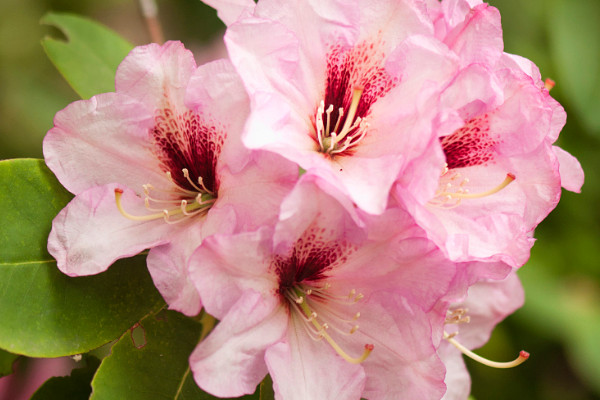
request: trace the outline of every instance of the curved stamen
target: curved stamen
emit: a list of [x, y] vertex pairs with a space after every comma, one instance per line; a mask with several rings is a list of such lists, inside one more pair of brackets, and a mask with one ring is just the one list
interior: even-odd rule
[[457, 341], [448, 333], [444, 332], [444, 338], [453, 345], [465, 355], [474, 360], [482, 364], [495, 368], [499, 368], [503, 369], [516, 367], [526, 361], [530, 357], [529, 353], [525, 351], [521, 351], [516, 359], [512, 361], [506, 362], [498, 362], [489, 360], [483, 357], [476, 354], [470, 350], [465, 347]]
[[[182, 172], [184, 176], [193, 188], [198, 192], [203, 192], [203, 189], [199, 187], [191, 180], [189, 172], [187, 168], [183, 168], [182, 171]], [[199, 179], [201, 178], [200, 176]]]
[[[362, 363], [370, 354], [374, 347], [372, 344], [366, 344], [365, 349], [362, 355], [355, 358], [348, 355], [335, 341], [326, 331], [328, 327], [327, 323], [321, 324], [314, 318], [310, 321], [319, 333], [341, 357], [349, 363], [358, 364]], [[296, 288], [292, 288], [293, 292], [296, 296], [295, 304], [297, 304], [308, 319], [313, 313], [306, 301], [298, 302], [297, 299], [306, 297], [305, 293]]]
[[[171, 221], [168, 219], [172, 216], [184, 214], [184, 207], [175, 208], [170, 210], [165, 209], [161, 212], [140, 216], [133, 215], [124, 210], [122, 206], [121, 199], [123, 192], [119, 187], [114, 190], [116, 204], [119, 211], [123, 216], [131, 220], [140, 221], [149, 221], [164, 218], [166, 222], [174, 223], [180, 221]], [[197, 211], [201, 211], [208, 206], [201, 203], [195, 202], [185, 206], [185, 212]]]
[[[506, 177], [502, 183], [494, 188], [489, 190], [485, 192], [477, 193], [469, 193], [465, 191], [454, 192], [448, 192], [446, 191], [438, 194], [438, 196], [443, 196], [449, 199], [460, 199], [469, 198], [467, 199], [481, 198], [489, 196], [499, 192], [511, 183], [516, 179], [515, 175], [511, 173], [507, 173]], [[449, 182], [446, 186], [445, 190], [450, 190], [448, 189], [452, 186]], [[461, 183], [461, 187], [463, 186]]]

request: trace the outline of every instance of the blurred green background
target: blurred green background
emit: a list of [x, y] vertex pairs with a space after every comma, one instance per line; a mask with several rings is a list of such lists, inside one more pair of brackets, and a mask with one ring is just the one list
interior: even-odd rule
[[[533, 354], [526, 364], [513, 370], [494, 370], [468, 361], [473, 380], [472, 394], [478, 400], [510, 399], [577, 400], [600, 399], [600, 270], [596, 256], [600, 246], [600, 82], [600, 0], [490, 0], [491, 4], [499, 8], [502, 14], [506, 51], [528, 57], [538, 64], [544, 78], [551, 77], [557, 84], [552, 93], [568, 111], [568, 121], [558, 144], [579, 158], [587, 175], [582, 194], [565, 193], [558, 207], [538, 228], [531, 260], [520, 272], [526, 292], [526, 305], [497, 328], [490, 341], [479, 353], [496, 360], [509, 360], [522, 348]], [[136, 0], [78, 0], [1, 0], [0, 5], [0, 159], [20, 157], [41, 157], [42, 138], [50, 127], [55, 113], [78, 98], [47, 59], [39, 42], [45, 35], [62, 36], [56, 29], [38, 24], [40, 19], [47, 11], [69, 11], [88, 16], [112, 28], [136, 45], [150, 41]], [[198, 0], [166, 0], [158, 2], [166, 39], [181, 39], [195, 54], [199, 63], [222, 56], [221, 37], [224, 28], [213, 11]]]

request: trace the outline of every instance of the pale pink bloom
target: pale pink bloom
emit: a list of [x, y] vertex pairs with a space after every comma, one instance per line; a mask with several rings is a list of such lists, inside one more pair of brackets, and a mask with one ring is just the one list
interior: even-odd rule
[[[499, 281], [486, 280], [479, 282], [470, 287], [465, 298], [459, 302], [448, 305], [446, 317], [444, 332], [452, 340], [468, 349], [475, 349], [485, 344], [488, 340], [494, 327], [507, 316], [522, 306], [524, 299], [523, 289], [517, 276], [514, 271], [503, 280]], [[447, 391], [442, 400], [466, 400], [470, 392], [470, 377], [463, 360], [463, 353], [447, 340], [442, 340], [438, 352], [446, 367], [446, 379]], [[500, 363], [499, 367], [509, 367], [511, 363]], [[523, 361], [520, 355], [515, 364]], [[507, 355], [508, 359], [513, 355]]]
[[405, 212], [395, 209], [376, 217], [363, 216], [364, 228], [357, 226], [344, 207], [314, 184], [321, 178], [307, 173], [282, 205], [281, 218], [274, 231], [264, 228], [256, 232], [236, 235], [216, 235], [206, 239], [190, 259], [191, 274], [201, 295], [206, 311], [221, 320], [212, 333], [193, 352], [190, 363], [196, 381], [201, 388], [217, 396], [234, 397], [252, 392], [268, 372], [273, 379], [277, 399], [379, 399], [439, 399], [445, 391], [440, 361], [432, 352], [434, 348], [428, 314], [447, 291], [455, 273], [454, 265], [446, 260], [432, 243], [422, 237], [422, 232]]
[[[241, 12], [238, 6], [233, 7], [226, 1], [210, 0], [220, 14], [241, 15], [240, 19], [226, 18], [230, 23], [225, 38], [231, 59], [241, 76], [250, 95], [252, 111], [244, 135], [244, 143], [251, 148], [268, 149], [296, 162], [305, 170], [312, 170], [351, 199], [360, 208], [372, 214], [380, 214], [385, 210], [391, 186], [412, 161], [426, 150], [436, 138], [431, 128], [435, 125], [437, 87], [456, 73], [458, 58], [434, 36], [434, 29], [421, 0], [388, 0], [343, 2], [331, 0], [316, 1], [298, 0], [282, 1], [260, 0], [254, 9], [247, 7]], [[421, 172], [434, 178], [438, 170], [421, 166]], [[413, 182], [417, 188], [426, 183], [426, 179]]]
[[444, 124], [439, 125], [437, 147], [419, 161], [426, 166], [437, 165], [438, 179], [423, 191], [417, 191], [406, 183], [421, 177], [423, 172], [419, 168], [408, 171], [396, 187], [395, 194], [430, 236], [453, 261], [502, 261], [516, 267], [526, 263], [533, 242], [532, 231], [558, 203], [562, 187], [578, 192], [583, 182], [583, 172], [577, 160], [554, 144], [566, 120], [564, 109], [549, 95], [534, 64], [523, 58], [503, 53], [499, 12], [491, 6], [480, 4], [470, 9], [467, 2], [457, 0], [437, 3], [444, 12], [442, 23], [437, 20], [438, 35], [460, 59], [461, 70], [447, 85], [440, 95]]
[[171, 307], [190, 315], [198, 313], [201, 306], [197, 291], [187, 278], [186, 259], [205, 236], [218, 232], [228, 233], [241, 229], [255, 229], [264, 223], [276, 220], [279, 203], [297, 177], [297, 169], [283, 159], [268, 153], [251, 153], [242, 146], [240, 135], [248, 110], [248, 100], [240, 81], [229, 62], [221, 60], [197, 68], [191, 53], [180, 42], [169, 42], [161, 46], [152, 44], [135, 48], [119, 66], [116, 77], [116, 93], [107, 93], [73, 103], [55, 115], [54, 126], [43, 141], [46, 162], [64, 186], [77, 196], [55, 217], [47, 248], [57, 260], [59, 269], [70, 276], [90, 275], [105, 271], [116, 259], [132, 256], [149, 247], [148, 266], [156, 286]]

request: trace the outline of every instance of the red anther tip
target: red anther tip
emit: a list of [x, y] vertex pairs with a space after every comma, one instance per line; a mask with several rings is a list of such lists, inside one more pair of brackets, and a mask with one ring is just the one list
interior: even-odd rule
[[374, 349], [374, 345], [372, 344], [366, 344], [365, 347], [366, 350], [371, 351]]
[[519, 355], [521, 358], [528, 359], [530, 355], [528, 352], [521, 350], [523, 351], [520, 351]]
[[544, 85], [548, 90], [552, 89], [555, 85], [555, 81], [549, 78], [545, 80]]
[[507, 176], [514, 180], [515, 178], [516, 180], [516, 176], [514, 174], [510, 173], [508, 173]]
[[114, 191], [116, 193], [123, 194], [123, 190], [119, 188], [115, 188]]

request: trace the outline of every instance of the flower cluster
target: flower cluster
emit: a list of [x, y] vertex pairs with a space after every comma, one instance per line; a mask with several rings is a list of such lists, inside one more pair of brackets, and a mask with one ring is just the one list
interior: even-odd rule
[[[520, 306], [524, 295], [514, 271], [528, 260], [535, 227], [558, 203], [562, 187], [579, 192], [584, 176], [577, 160], [554, 144], [566, 120], [563, 108], [548, 94], [552, 82], [543, 82], [533, 62], [504, 52], [499, 11], [478, 0], [356, 0], [349, 1], [267, 0], [207, 0], [227, 25], [225, 40], [230, 58], [197, 67], [192, 54], [177, 42], [136, 47], [117, 69], [116, 91], [73, 103], [59, 113], [43, 144], [46, 161], [63, 185], [77, 196], [55, 219], [48, 246], [63, 273], [74, 276], [102, 273], [116, 260], [150, 248], [146, 262], [155, 284], [170, 308], [194, 317], [202, 310], [221, 321], [191, 355], [190, 366], [200, 388], [219, 397], [235, 397], [254, 392], [267, 373], [271, 374], [277, 399], [466, 399], [470, 381], [460, 355], [484, 343], [496, 323]], [[528, 357], [523, 353], [513, 363], [482, 362], [501, 367], [514, 366]]]

